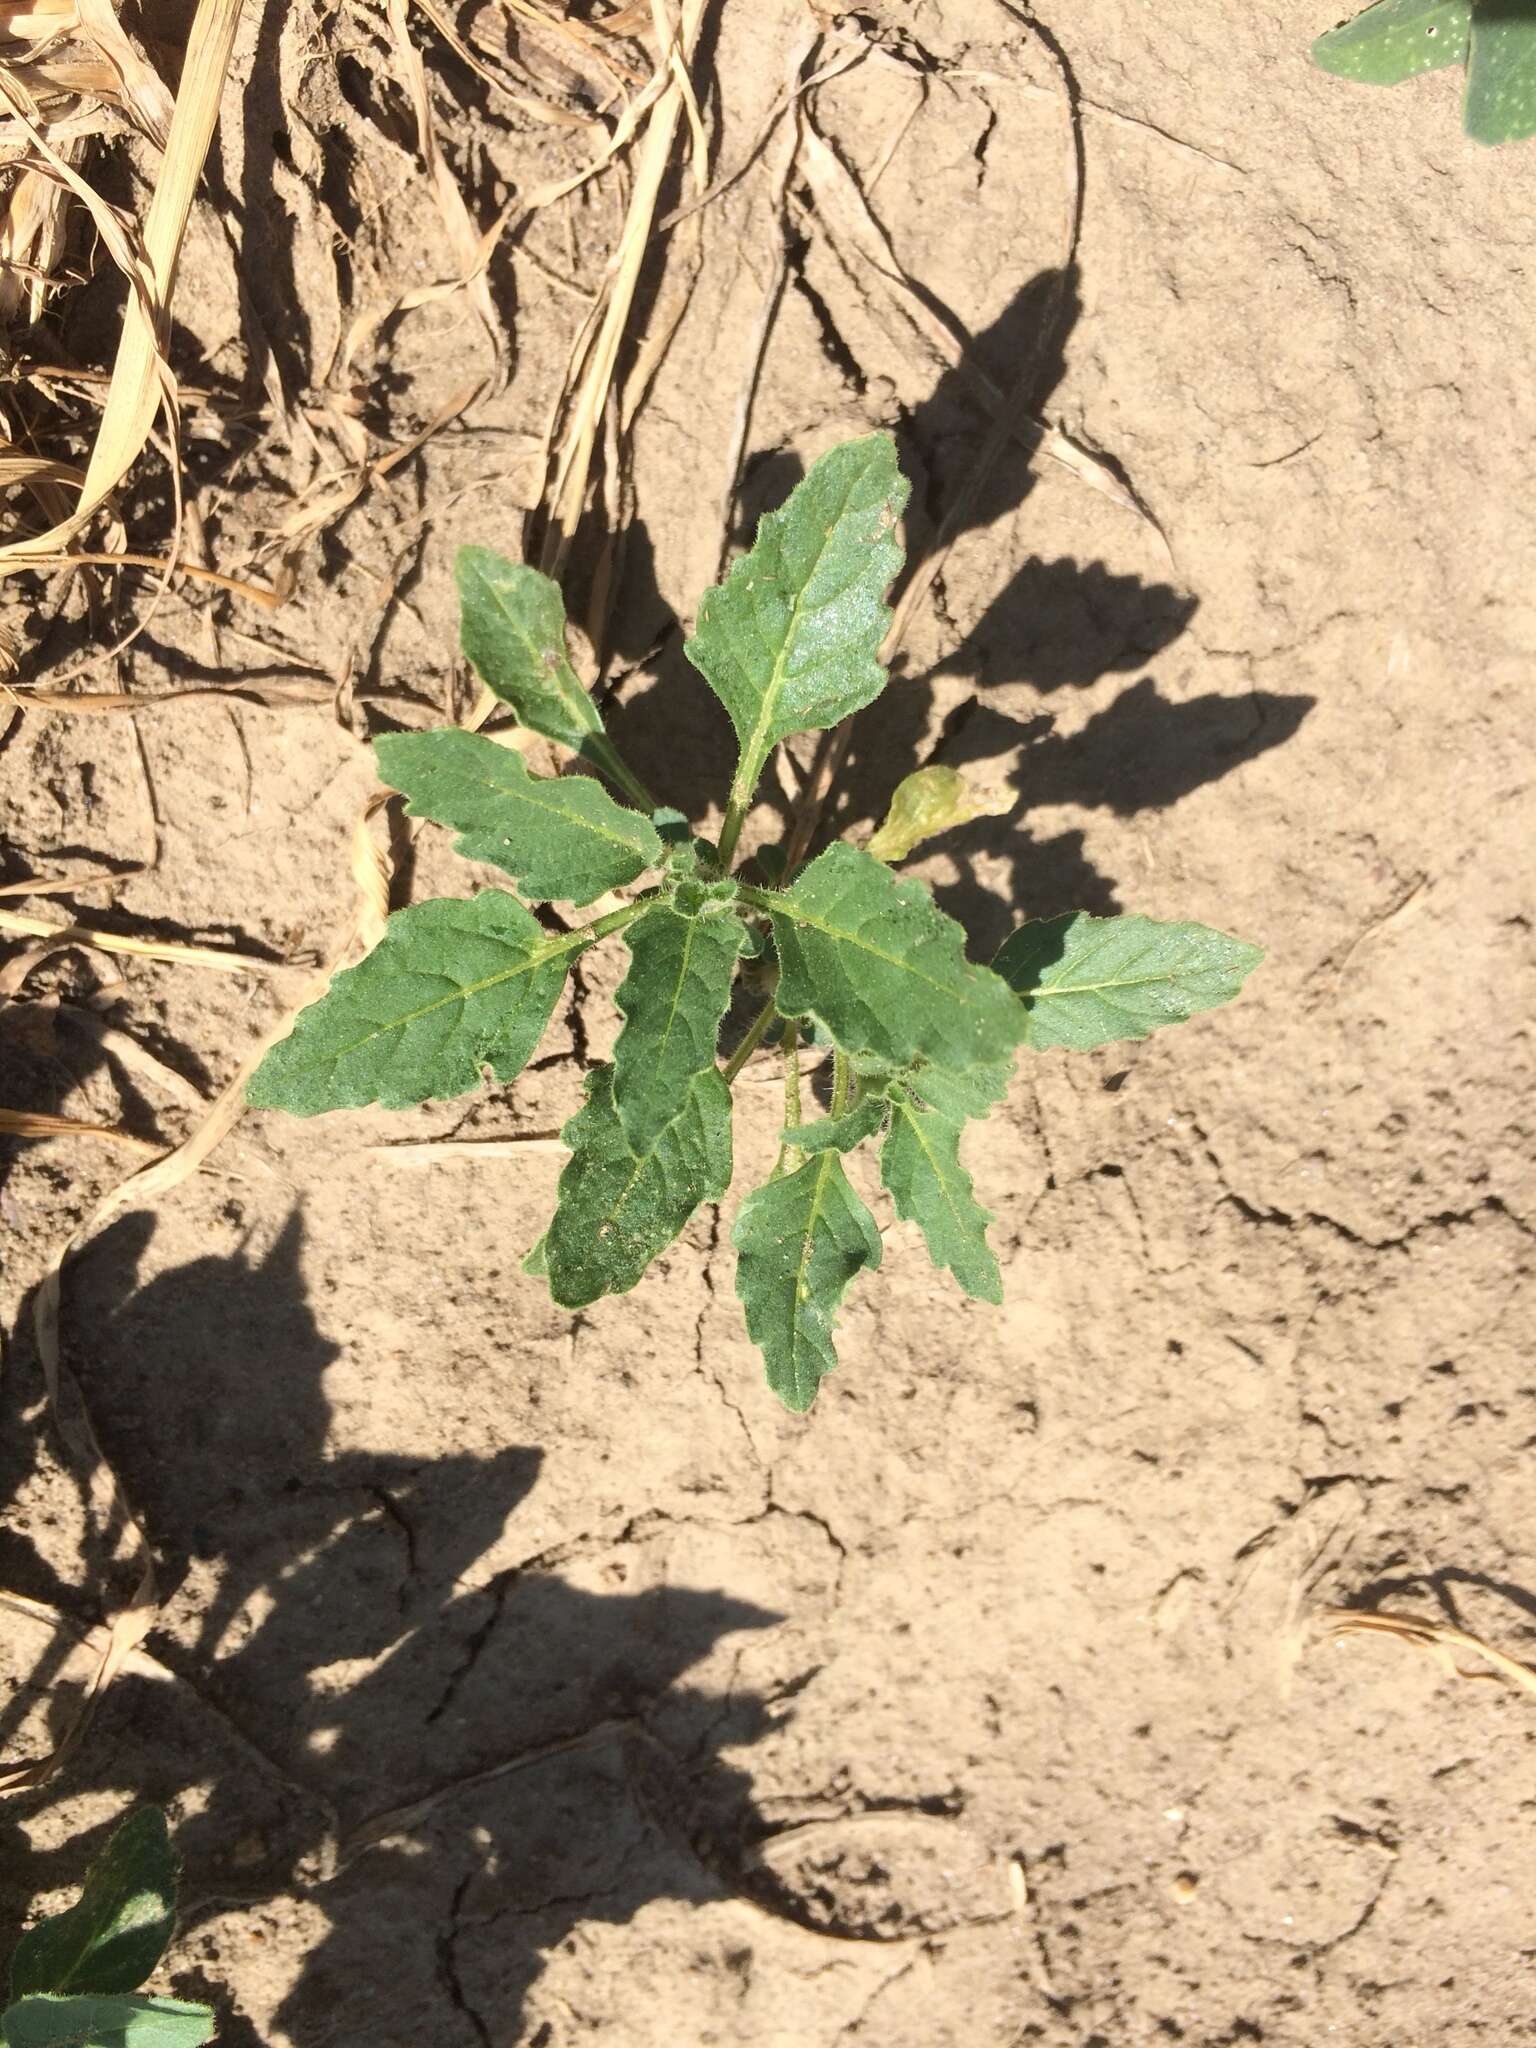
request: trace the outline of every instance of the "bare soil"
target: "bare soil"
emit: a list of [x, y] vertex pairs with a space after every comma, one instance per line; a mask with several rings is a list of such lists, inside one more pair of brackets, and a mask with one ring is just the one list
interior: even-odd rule
[[[575, 1106], [623, 954], [596, 959], [532, 1070], [512, 1088], [402, 1116], [247, 1117], [196, 1178], [95, 1233], [64, 1272], [64, 1355], [159, 1559], [165, 1606], [62, 1772], [0, 1808], [5, 1924], [66, 1895], [102, 1830], [135, 1799], [167, 1803], [186, 1859], [186, 1918], [164, 1982], [219, 2006], [222, 2043], [334, 2048], [1023, 2044], [1471, 2048], [1536, 2039], [1536, 1701], [1381, 1638], [1322, 1647], [1310, 1617], [1333, 1601], [1455, 1619], [1521, 1658], [1535, 1646], [1530, 672], [1536, 644], [1528, 338], [1536, 329], [1536, 151], [1465, 145], [1452, 72], [1379, 95], [1313, 73], [1304, 47], [1336, 10], [1084, 1], [1031, 21], [1001, 0], [878, 0], [825, 35], [859, 60], [813, 92], [797, 159], [773, 107], [818, 20], [788, 0], [722, 0], [701, 49], [717, 175], [744, 175], [660, 241], [643, 279], [641, 336], [666, 338], [570, 572], [628, 752], [703, 820], [728, 779], [725, 720], [681, 659], [681, 630], [723, 550], [835, 438], [890, 425], [916, 480], [910, 543], [926, 546], [988, 436], [986, 391], [946, 361], [926, 306], [1004, 389], [1037, 366], [1033, 412], [1112, 465], [1150, 515], [1016, 442], [943, 570], [889, 696], [861, 721], [833, 822], [858, 836], [915, 762], [949, 760], [1017, 796], [916, 863], [986, 948], [1018, 918], [1073, 907], [1198, 917], [1263, 942], [1269, 959], [1239, 1004], [1146, 1044], [1032, 1058], [970, 1158], [1006, 1271], [1002, 1311], [964, 1302], [900, 1224], [842, 1320], [842, 1365], [804, 1421], [778, 1410], [738, 1320], [725, 1216], [704, 1215], [633, 1296], [569, 1317], [517, 1269], [549, 1206], [559, 1157], [392, 1156], [396, 1141], [549, 1132]], [[112, 892], [53, 899], [51, 914], [263, 956], [247, 973], [65, 952], [36, 969], [0, 1019], [1, 1100], [175, 1139], [198, 1111], [101, 1042], [102, 1018], [210, 1098], [345, 924], [368, 735], [464, 706], [449, 561], [465, 538], [520, 551], [567, 354], [623, 218], [621, 173], [534, 217], [488, 271], [507, 374], [336, 511], [325, 480], [403, 446], [495, 365], [466, 294], [378, 323], [343, 360], [354, 320], [444, 271], [443, 240], [379, 10], [254, 6], [176, 302], [194, 510], [209, 562], [295, 581], [275, 614], [186, 585], [92, 686], [142, 694], [135, 716], [0, 710], [6, 879], [146, 863]], [[79, 1639], [127, 1590], [48, 1417], [29, 1309], [55, 1249], [134, 1160], [85, 1139], [5, 1146], [1, 1584], [68, 1619], [0, 1608], [6, 1755], [41, 1755], [93, 1666]], [[487, 86], [416, 15], [445, 156], [477, 224], [591, 148]], [[559, 41], [473, 4], [453, 17], [566, 108], [591, 86]], [[27, 620], [40, 670], [111, 637], [77, 585]], [[396, 838], [395, 901], [475, 884], [435, 837]], [[119, 304], [105, 281], [70, 300], [55, 346], [97, 361]], [[772, 1155], [776, 1087], [741, 1089], [740, 1180]], [[728, 457], [766, 303], [773, 311], [736, 490]], [[894, 257], [882, 275], [848, 194], [861, 189]], [[164, 512], [151, 465], [128, 532]]]

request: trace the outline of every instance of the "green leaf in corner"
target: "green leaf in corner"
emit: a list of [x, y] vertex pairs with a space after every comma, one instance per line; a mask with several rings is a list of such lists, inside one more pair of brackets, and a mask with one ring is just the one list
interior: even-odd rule
[[1100, 919], [1079, 912], [1020, 925], [1005, 941], [994, 962], [995, 969], [1024, 1002], [1027, 1044], [1037, 1050], [1058, 1046], [1084, 1051], [1113, 1041], [1145, 1038], [1154, 1030], [1231, 1001], [1263, 957], [1261, 948], [1198, 924], [1162, 922], [1140, 915]]
[[29, 1993], [126, 1993], [134, 1990], [153, 1972], [172, 1935], [175, 1914], [177, 1865], [163, 1812], [147, 1806], [129, 1815], [115, 1831], [88, 1870], [78, 1902], [63, 1912], [40, 1921], [21, 1937], [10, 1965], [10, 1996], [15, 1999]]
[[664, 847], [650, 819], [617, 803], [599, 783], [584, 775], [535, 779], [518, 751], [453, 726], [425, 733], [383, 735], [373, 743], [383, 781], [407, 797], [409, 813], [450, 827], [460, 834], [455, 849], [465, 858], [493, 864], [518, 880], [524, 897], [534, 900], [565, 900], [583, 906], [609, 890], [631, 882], [664, 858]]
[[941, 912], [921, 882], [897, 880], [886, 866], [845, 842], [836, 842], [806, 868], [786, 893], [742, 892], [771, 915], [781, 970], [776, 1004], [783, 1014], [818, 1018], [839, 1048], [859, 1062], [875, 1059], [899, 1068], [921, 1059], [961, 1072], [1005, 1058], [1026, 1035], [1026, 1021], [998, 975], [965, 959], [963, 929]]
[[717, 900], [697, 887], [688, 900], [699, 899], [695, 914], [687, 914], [681, 904], [656, 904], [625, 931], [632, 962], [615, 1000], [625, 1022], [614, 1047], [613, 1095], [627, 1138], [638, 1154], [645, 1152], [686, 1101], [696, 1076], [715, 1067], [720, 1026], [729, 1003], [736, 966], [746, 931], [727, 900]]
[[601, 717], [571, 663], [567, 646], [565, 605], [558, 585], [540, 572], [480, 546], [465, 546], [457, 552], [455, 568], [461, 611], [461, 642], [465, 656], [493, 694], [511, 706], [520, 724], [544, 737], [578, 752], [648, 810], [651, 802], [607, 740]]
[[487, 890], [468, 900], [434, 899], [393, 914], [380, 943], [358, 964], [337, 974], [323, 997], [300, 1012], [290, 1035], [270, 1049], [247, 1085], [247, 1102], [302, 1116], [370, 1104], [396, 1109], [464, 1093], [478, 1085], [486, 1064], [500, 1081], [512, 1080], [532, 1055], [552, 1013], [572, 956], [588, 941], [583, 934], [552, 935], [508, 892]]
[[1359, 15], [1316, 38], [1310, 51], [1314, 62], [1328, 73], [1364, 83], [1391, 85], [1466, 60], [1473, 11], [1471, 0], [1380, 0]]
[[752, 1191], [743, 1203], [731, 1239], [738, 1253], [736, 1286], [750, 1334], [765, 1357], [768, 1383], [787, 1408], [798, 1413], [810, 1409], [821, 1380], [837, 1363], [832, 1333], [836, 1315], [850, 1282], [862, 1270], [880, 1265], [881, 1241], [874, 1219], [849, 1182], [837, 1154], [829, 1150], [807, 1160], [801, 1167]]
[[68, 1996], [30, 1995], [19, 2000], [4, 2013], [0, 2028], [6, 2048], [199, 2048], [214, 2037], [216, 2019], [210, 2008], [171, 1999], [143, 1996]]
[[890, 1105], [880, 1093], [866, 1094], [851, 1110], [836, 1117], [824, 1117], [809, 1123], [787, 1128], [782, 1132], [782, 1142], [787, 1146], [808, 1154], [830, 1151], [846, 1153], [877, 1132], [886, 1118]]
[[587, 1101], [561, 1132], [572, 1153], [560, 1177], [556, 1212], [540, 1248], [553, 1300], [565, 1308], [582, 1308], [604, 1295], [625, 1292], [637, 1284], [649, 1263], [673, 1242], [701, 1202], [718, 1199], [728, 1187], [732, 1169], [730, 1091], [714, 1064], [694, 1076], [679, 1111], [642, 1150], [632, 1146], [613, 1100], [613, 1067], [600, 1064], [587, 1077]]
[[742, 748], [732, 802], [748, 801], [773, 744], [798, 731], [826, 729], [879, 696], [887, 677], [877, 655], [891, 618], [884, 597], [904, 554], [895, 530], [909, 493], [890, 436], [877, 434], [837, 446], [816, 462], [782, 507], [762, 518], [753, 548], [733, 564], [724, 583], [705, 593], [687, 655], [725, 706]]
[[1012, 808], [1012, 796], [1001, 799], [982, 796], [972, 790], [958, 770], [937, 764], [917, 770], [903, 779], [894, 793], [886, 817], [867, 845], [869, 855], [892, 866], [906, 859], [919, 843], [981, 816], [1000, 816]]
[[1464, 129], [1469, 137], [1489, 146], [1536, 136], [1536, 17], [1529, 0], [1482, 0], [1473, 12], [1464, 107]]
[[911, 1088], [899, 1085], [891, 1089], [891, 1125], [881, 1150], [881, 1176], [900, 1218], [918, 1224], [935, 1267], [949, 1268], [964, 1291], [975, 1298], [999, 1304], [1003, 1298], [1000, 1270], [985, 1237], [990, 1215], [975, 1201], [971, 1178], [959, 1160], [962, 1121], [925, 1105]]

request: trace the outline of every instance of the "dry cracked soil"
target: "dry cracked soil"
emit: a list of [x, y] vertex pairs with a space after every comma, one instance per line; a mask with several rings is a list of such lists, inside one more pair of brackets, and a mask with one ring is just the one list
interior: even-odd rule
[[[1318, 1611], [1346, 1603], [1458, 1623], [1519, 1659], [1536, 1653], [1531, 680], [1536, 638], [1528, 338], [1536, 328], [1536, 148], [1482, 151], [1460, 139], [1454, 73], [1375, 93], [1312, 72], [1305, 51], [1333, 7], [873, 0], [856, 16], [717, 0], [697, 56], [720, 193], [656, 241], [591, 530], [571, 557], [573, 613], [595, 618], [615, 733], [645, 775], [705, 821], [729, 778], [726, 723], [680, 655], [695, 598], [754, 519], [834, 439], [890, 426], [915, 482], [910, 542], [928, 544], [989, 435], [989, 378], [1065, 441], [1015, 434], [920, 609], [889, 696], [860, 722], [830, 822], [859, 838], [915, 762], [950, 761], [1008, 800], [913, 862], [985, 948], [1021, 917], [1075, 908], [1206, 919], [1267, 948], [1241, 1002], [1145, 1043], [1030, 1057], [969, 1157], [1006, 1275], [1002, 1309], [964, 1301], [900, 1223], [841, 1321], [841, 1366], [806, 1419], [779, 1410], [739, 1322], [725, 1214], [704, 1213], [632, 1296], [567, 1315], [518, 1269], [549, 1208], [560, 1156], [401, 1148], [554, 1131], [610, 1039], [619, 945], [592, 959], [528, 1074], [463, 1102], [305, 1122], [248, 1115], [194, 1177], [94, 1229], [63, 1273], [63, 1359], [156, 1553], [162, 1607], [61, 1771], [0, 1807], [4, 1923], [64, 1899], [111, 1820], [138, 1798], [167, 1804], [185, 1861], [183, 1923], [163, 1983], [216, 2004], [228, 2048], [570, 2048], [577, 2043], [1039, 2048], [1497, 2048], [1536, 2037], [1536, 1701], [1513, 1685], [1468, 1683], [1401, 1640], [1320, 1637]], [[100, 687], [156, 699], [130, 717], [0, 708], [5, 880], [109, 866], [125, 879], [39, 911], [252, 955], [242, 972], [68, 950], [36, 965], [0, 1017], [1, 1101], [177, 1138], [297, 994], [347, 918], [369, 735], [462, 711], [451, 552], [465, 538], [520, 551], [570, 345], [617, 243], [625, 172], [540, 211], [488, 267], [494, 336], [462, 292], [367, 325], [381, 301], [442, 274], [441, 239], [382, 7], [251, 7], [175, 304], [191, 505], [208, 561], [291, 571], [293, 595], [271, 615], [191, 584], [170, 592]], [[47, 1409], [31, 1311], [56, 1249], [135, 1160], [87, 1139], [3, 1145], [0, 1712], [7, 1756], [45, 1753], [93, 1669], [88, 1634], [127, 1586]], [[591, 145], [466, 66], [420, 15], [442, 153], [478, 225]], [[469, 0], [450, 22], [554, 106], [591, 110], [587, 59], [524, 18]], [[395, 902], [488, 880], [395, 828]], [[740, 1088], [739, 1185], [772, 1158], [779, 1096], [771, 1065]], [[29, 621], [44, 667], [108, 636], [80, 591]], [[68, 301], [56, 346], [98, 361], [119, 302], [99, 280]], [[333, 502], [326, 490], [452, 412], [415, 450]], [[826, 70], [793, 126], [779, 102], [809, 53]]]

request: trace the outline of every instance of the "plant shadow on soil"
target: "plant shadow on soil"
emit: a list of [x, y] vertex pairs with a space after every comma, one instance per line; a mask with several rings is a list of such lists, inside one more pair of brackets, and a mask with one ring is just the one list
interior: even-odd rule
[[[184, 1956], [174, 1988], [222, 2007], [220, 2042], [255, 2048], [260, 2037], [229, 2010], [219, 1957], [197, 1935], [223, 1903], [258, 1909], [296, 1891], [325, 1924], [276, 2017], [290, 2038], [340, 2048], [363, 2039], [474, 2043], [512, 2037], [542, 1957], [585, 1921], [627, 1922], [652, 1899], [709, 1900], [739, 1889], [740, 1842], [756, 1833], [747, 1776], [723, 1758], [770, 1727], [769, 1704], [748, 1692], [719, 1696], [680, 1680], [727, 1633], [771, 1628], [782, 1617], [722, 1592], [669, 1587], [595, 1593], [565, 1582], [560, 1563], [473, 1574], [539, 1476], [542, 1452], [530, 1446], [438, 1457], [332, 1450], [325, 1374], [340, 1356], [306, 1302], [296, 1218], [264, 1257], [207, 1257], [137, 1282], [155, 1222], [130, 1214], [89, 1246], [75, 1266], [66, 1339], [103, 1448], [145, 1520], [176, 1629], [152, 1634], [147, 1647], [186, 1684], [122, 1674], [56, 1788], [15, 1797], [0, 1815], [0, 1953], [40, 1892], [77, 1885], [105, 1830], [37, 1853], [22, 1830], [55, 1794], [181, 1801]], [[0, 1510], [27, 1484], [42, 1411], [40, 1374], [24, 1340], [14, 1348], [0, 1394]], [[17, 1714], [48, 1696], [57, 1735], [76, 1698], [60, 1683], [60, 1641], [44, 1633], [30, 1680], [0, 1711], [0, 1753], [15, 1753]], [[14, 1523], [0, 1534], [0, 1584], [77, 1614], [78, 1594], [55, 1577]], [[626, 1565], [617, 1555], [603, 1573], [619, 1588]]]
[[[1315, 699], [1262, 691], [1172, 699], [1143, 674], [1073, 734], [1061, 735], [1039, 701], [1064, 690], [1087, 688], [1110, 674], [1141, 670], [1185, 631], [1198, 600], [1168, 584], [1112, 572], [1103, 562], [1029, 556], [934, 671], [908, 674], [899, 659], [889, 689], [856, 719], [848, 764], [826, 812], [818, 845], [877, 822], [900, 778], [922, 765], [1002, 763], [1017, 800], [1005, 816], [979, 819], [928, 843], [924, 853], [948, 853], [959, 873], [935, 889], [941, 905], [968, 929], [976, 957], [987, 958], [1019, 918], [1075, 910], [1110, 915], [1122, 909], [1117, 882], [1088, 857], [1082, 831], [1044, 832], [1030, 823], [1031, 812], [1066, 804], [1125, 816], [1164, 809], [1294, 736]], [[626, 533], [614, 642], [605, 652], [616, 687], [607, 712], [617, 743], [664, 798], [697, 817], [722, 798], [735, 758], [725, 715], [683, 653], [683, 626], [658, 593], [650, 537], [639, 521]], [[990, 434], [993, 411], [972, 371], [951, 370], [894, 427], [902, 463], [914, 486], [907, 522], [909, 564], [915, 568], [968, 479]], [[1041, 414], [1065, 369], [1065, 346], [1080, 309], [1076, 271], [1048, 271], [1024, 286], [993, 325], [965, 345], [967, 355], [999, 390], [1015, 387], [1033, 355], [1040, 369], [1026, 414]], [[1040, 459], [1016, 438], [982, 485], [960, 533], [993, 527], [1015, 515], [1036, 487]], [[746, 462], [734, 543], [748, 545], [761, 513], [782, 503], [804, 471], [793, 452], [762, 448]], [[948, 713], [935, 744], [929, 731], [940, 678], [971, 680], [975, 689]], [[583, 550], [578, 547], [568, 599], [572, 616], [581, 616]], [[758, 797], [787, 817], [786, 801], [767, 777]], [[980, 879], [1001, 863], [1009, 879], [1001, 888]]]

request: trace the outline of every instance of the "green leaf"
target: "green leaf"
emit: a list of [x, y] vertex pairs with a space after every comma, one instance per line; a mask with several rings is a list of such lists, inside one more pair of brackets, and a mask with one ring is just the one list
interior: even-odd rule
[[1315, 39], [1310, 55], [1322, 70], [1356, 81], [1389, 85], [1466, 60], [1472, 16], [1471, 0], [1379, 0], [1377, 5]]
[[22, 1936], [11, 1961], [10, 1996], [16, 1999], [28, 1993], [125, 1993], [133, 1990], [152, 1973], [173, 1934], [178, 1869], [162, 1811], [146, 1806], [129, 1815], [113, 1834], [87, 1873], [79, 1900], [68, 1910], [39, 1922]]
[[873, 858], [893, 865], [905, 860], [920, 842], [981, 816], [1000, 816], [1012, 807], [1012, 797], [997, 800], [975, 794], [957, 770], [943, 766], [931, 766], [915, 771], [898, 785], [882, 825], [869, 841], [866, 849]]
[[781, 1136], [785, 1145], [809, 1154], [831, 1151], [846, 1153], [879, 1130], [888, 1112], [889, 1104], [880, 1093], [865, 1095], [852, 1109], [839, 1116], [821, 1118], [809, 1123], [786, 1128]]
[[215, 2017], [210, 2008], [171, 1999], [140, 1996], [67, 1996], [31, 1995], [6, 2010], [0, 2028], [6, 2048], [199, 2048], [214, 2037]]
[[985, 1235], [990, 1216], [974, 1199], [971, 1178], [958, 1158], [962, 1122], [923, 1105], [911, 1090], [898, 1086], [891, 1091], [892, 1122], [881, 1151], [881, 1176], [900, 1218], [918, 1224], [935, 1267], [948, 1268], [968, 1295], [996, 1304], [1002, 1301], [1001, 1275]]
[[533, 778], [519, 752], [481, 736], [454, 726], [426, 733], [383, 735], [373, 743], [383, 781], [409, 798], [408, 813], [451, 827], [460, 834], [455, 849], [465, 858], [495, 865], [519, 880], [523, 896], [536, 900], [565, 900], [581, 906], [634, 879], [664, 858], [664, 847], [650, 819], [617, 803], [600, 784], [585, 775]]
[[573, 1152], [560, 1177], [557, 1210], [541, 1246], [552, 1298], [563, 1307], [580, 1309], [604, 1295], [626, 1292], [638, 1282], [651, 1260], [672, 1243], [702, 1201], [719, 1199], [728, 1187], [732, 1169], [730, 1091], [715, 1066], [694, 1076], [680, 1110], [643, 1150], [631, 1146], [613, 1100], [613, 1067], [601, 1064], [587, 1076], [587, 1101], [561, 1133]]
[[873, 1218], [849, 1182], [836, 1153], [828, 1151], [806, 1161], [801, 1167], [752, 1191], [743, 1203], [731, 1239], [738, 1253], [736, 1286], [750, 1334], [765, 1356], [768, 1383], [789, 1410], [805, 1413], [812, 1405], [821, 1379], [837, 1365], [832, 1331], [843, 1296], [857, 1272], [880, 1265], [881, 1239]]
[[743, 889], [746, 900], [767, 910], [772, 919], [781, 972], [776, 1004], [784, 1015], [815, 1015], [839, 1047], [859, 1062], [872, 1059], [900, 1068], [922, 1058], [961, 1072], [1002, 1058], [1025, 1036], [1026, 1022], [998, 975], [965, 959], [963, 930], [940, 911], [921, 882], [897, 880], [883, 864], [844, 842], [835, 843], [805, 870], [787, 892], [775, 895]]
[[652, 802], [608, 741], [600, 715], [570, 662], [566, 639], [566, 612], [559, 585], [538, 571], [477, 545], [458, 550], [455, 566], [461, 611], [461, 644], [466, 657], [492, 693], [511, 706], [521, 725], [584, 756], [648, 811]]
[[687, 654], [725, 706], [742, 748], [732, 795], [733, 804], [748, 802], [772, 745], [797, 731], [828, 728], [876, 698], [887, 680], [877, 654], [891, 618], [883, 597], [903, 561], [895, 529], [909, 492], [890, 436], [879, 434], [839, 445], [816, 462], [782, 508], [763, 517], [752, 550], [734, 563], [724, 583], [705, 594]]
[[715, 1068], [720, 1024], [730, 1001], [732, 984], [745, 930], [729, 900], [705, 899], [696, 915], [660, 903], [625, 931], [632, 964], [617, 993], [616, 1004], [626, 1021], [614, 1047], [614, 1099], [630, 1145], [643, 1154], [686, 1101], [696, 1075]]
[[1473, 15], [1464, 112], [1464, 131], [1473, 139], [1489, 146], [1536, 136], [1536, 15], [1529, 0], [1481, 0]]
[[548, 933], [512, 895], [489, 889], [468, 900], [434, 899], [390, 916], [384, 938], [359, 964], [336, 975], [326, 995], [300, 1012], [290, 1035], [270, 1049], [246, 1087], [253, 1107], [276, 1107], [300, 1116], [376, 1102], [389, 1109], [464, 1093], [479, 1084], [484, 1064], [503, 1082], [512, 1079], [529, 1060], [551, 1016], [573, 954], [589, 941], [593, 930], [561, 936]]
[[1021, 925], [1005, 941], [994, 962], [997, 971], [1025, 1002], [1027, 1043], [1036, 1050], [1059, 1046], [1081, 1051], [1118, 1040], [1146, 1038], [1153, 1030], [1232, 1000], [1263, 955], [1261, 948], [1195, 923], [1165, 923], [1141, 916], [1100, 919], [1077, 912]]
[[547, 1232], [533, 1245], [523, 1259], [521, 1269], [527, 1277], [548, 1279], [547, 1246]]

